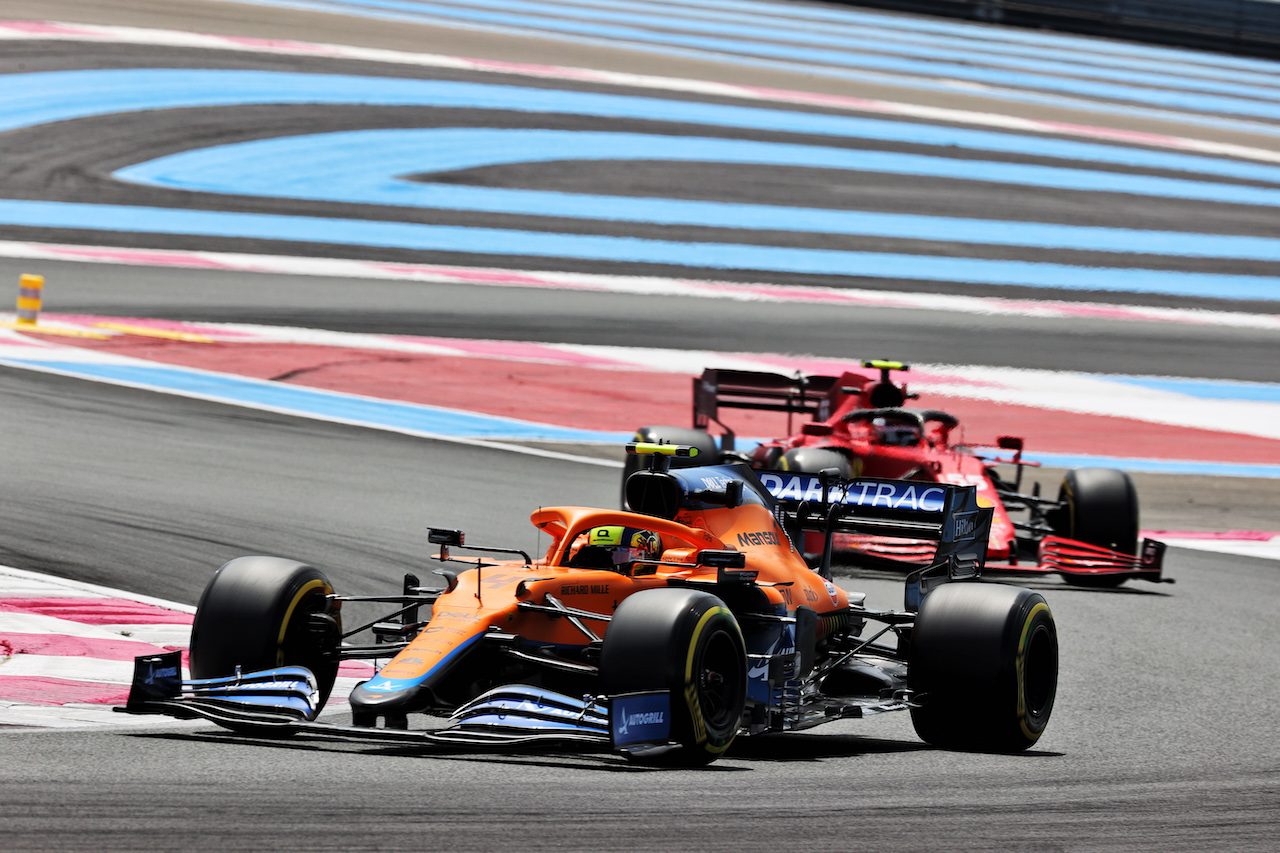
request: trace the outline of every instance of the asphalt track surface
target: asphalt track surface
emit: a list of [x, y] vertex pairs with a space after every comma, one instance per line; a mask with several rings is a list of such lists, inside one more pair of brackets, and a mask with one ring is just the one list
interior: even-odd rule
[[[0, 821], [9, 849], [107, 849], [407, 849], [762, 849], [798, 843], [820, 847], [862, 842], [922, 848], [1170, 849], [1267, 848], [1276, 818], [1277, 719], [1274, 602], [1280, 591], [1275, 563], [1174, 551], [1168, 565], [1179, 584], [1104, 592], [1074, 590], [1055, 580], [1039, 584], [1059, 620], [1064, 665], [1052, 727], [1033, 751], [1012, 757], [941, 752], [920, 745], [903, 714], [839, 723], [806, 733], [745, 742], [706, 771], [635, 769], [614, 756], [535, 753], [477, 757], [318, 741], [238, 741], [207, 727], [120, 733], [9, 731], [0, 736]], [[22, 469], [8, 472], [6, 512], [30, 553], [0, 552], [5, 562], [193, 602], [214, 566], [245, 551], [287, 554], [323, 566], [343, 592], [386, 592], [405, 570], [420, 570], [427, 524], [462, 527], [473, 541], [532, 548], [538, 543], [525, 515], [534, 501], [612, 501], [617, 484], [594, 470], [492, 451], [456, 447], [85, 383], [0, 370], [0, 386], [24, 443]], [[873, 605], [897, 607], [902, 584], [881, 576], [843, 576], [842, 585], [869, 591]]]
[[[612, 756], [535, 753], [497, 756], [439, 755], [321, 741], [245, 742], [204, 726], [130, 733], [9, 731], [0, 736], [0, 828], [6, 849], [519, 849], [766, 849], [855, 845], [931, 849], [1271, 849], [1280, 815], [1280, 762], [1276, 604], [1280, 579], [1274, 562], [1173, 551], [1167, 569], [1178, 585], [1084, 592], [1051, 580], [1040, 584], [1058, 619], [1064, 663], [1053, 725], [1034, 751], [1013, 757], [940, 752], [921, 745], [902, 714], [741, 744], [725, 759], [700, 772], [635, 768]], [[617, 484], [611, 471], [432, 442], [0, 368], [4, 453], [2, 563], [192, 603], [217, 564], [249, 551], [293, 556], [323, 567], [344, 593], [382, 593], [420, 563], [427, 524], [465, 528], [471, 540], [529, 548], [537, 544], [526, 515], [541, 503], [613, 503]], [[595, 294], [503, 293], [439, 287], [426, 305], [414, 285], [168, 271], [68, 264], [45, 268], [59, 282], [58, 311], [276, 323], [371, 331], [679, 346], [696, 334], [701, 348], [742, 349], [744, 326], [759, 349], [1105, 371], [1123, 361], [1125, 370], [1227, 379], [1271, 379], [1275, 340], [1261, 333], [1205, 327], [1009, 320], [881, 310], [853, 319], [805, 307], [682, 303], [676, 317], [654, 317], [653, 300]], [[0, 3], [0, 16], [190, 28], [652, 72], [651, 56], [550, 40], [186, 1], [170, 3]], [[8, 197], [125, 200], [103, 171], [181, 145], [194, 126], [225, 132], [226, 120], [207, 114], [191, 125], [143, 115], [146, 156], [112, 147], [107, 121], [73, 134], [26, 140], [33, 172], [4, 179]], [[1250, 528], [1275, 519], [1272, 482], [1153, 477], [1142, 480], [1146, 526], [1191, 527], [1227, 516]], [[260, 118], [300, 127], [369, 126], [367, 110], [295, 111]], [[869, 591], [873, 605], [897, 606], [901, 584], [880, 576], [844, 576], [842, 585]], [[819, 88], [826, 84], [783, 71], [741, 71], [763, 85]], [[96, 48], [46, 52], [51, 68], [108, 62]], [[1275, 214], [1233, 210], [1229, 233], [1265, 233]], [[723, 66], [670, 58], [662, 72], [713, 79]], [[266, 252], [280, 247], [200, 239], [189, 247]], [[7, 230], [12, 239], [77, 240], [95, 235]], [[1158, 304], [1222, 308], [1220, 300], [1159, 299]], [[1178, 217], [1177, 206], [1149, 205], [1134, 215]], [[1030, 104], [1025, 111], [1080, 118], [1063, 111]], [[9, 279], [23, 264], [4, 261], [0, 273]], [[294, 203], [239, 200], [248, 207]], [[1127, 211], [1096, 213], [1123, 222]], [[941, 191], [960, 210], [966, 200]]]

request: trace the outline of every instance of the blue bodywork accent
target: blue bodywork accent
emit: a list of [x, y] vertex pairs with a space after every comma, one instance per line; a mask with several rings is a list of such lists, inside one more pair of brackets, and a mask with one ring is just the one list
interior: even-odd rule
[[[773, 656], [784, 655], [794, 655], [796, 651], [795, 625], [788, 623], [766, 623], [749, 632], [743, 632], [748, 654]], [[772, 665], [770, 660], [757, 659], [748, 659], [747, 684], [747, 700], [771, 705], [774, 692], [770, 679]], [[786, 615], [782, 611], [777, 615]]]
[[667, 691], [649, 693], [621, 695], [612, 700], [610, 714], [610, 733], [614, 749], [642, 743], [663, 743], [669, 739], [671, 726], [671, 697]]
[[681, 505], [686, 509], [704, 509], [714, 506], [689, 498], [691, 494], [706, 490], [710, 491], [723, 490], [729, 481], [739, 480], [743, 482], [743, 503], [761, 505], [772, 509], [774, 501], [752, 471], [746, 465], [708, 465], [691, 468], [671, 468], [667, 473], [679, 482], [686, 496]]
[[[826, 500], [831, 503], [928, 513], [943, 512], [947, 491], [947, 486], [932, 483], [883, 480], [855, 480], [829, 488]], [[797, 502], [806, 501], [823, 502], [824, 494], [821, 479], [816, 475], [779, 472], [761, 472], [757, 475], [764, 487], [778, 500]]]
[[395, 679], [383, 677], [378, 675], [361, 685], [362, 689], [372, 692], [389, 694], [406, 690], [415, 689], [437, 672], [446, 667], [480, 640], [483, 634], [477, 634], [464, 641], [457, 646], [425, 673], [419, 677], [408, 679]]

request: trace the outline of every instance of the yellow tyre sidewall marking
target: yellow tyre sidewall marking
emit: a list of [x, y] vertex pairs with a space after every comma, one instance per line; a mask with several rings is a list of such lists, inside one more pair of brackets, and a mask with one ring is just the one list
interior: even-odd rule
[[303, 585], [294, 596], [287, 609], [281, 622], [277, 642], [276, 666], [284, 666], [283, 658], [284, 654], [283, 644], [286, 632], [294, 611], [306, 595], [316, 589], [322, 589], [326, 595], [332, 591], [324, 580], [314, 579]]
[[[723, 745], [706, 744], [707, 735], [701, 711], [694, 675], [694, 660], [701, 636], [709, 621], [718, 614], [726, 614], [732, 619], [732, 612], [724, 607], [715, 606], [709, 609], [700, 619], [694, 630], [690, 640], [686, 659], [685, 680], [685, 699], [691, 714], [694, 730], [695, 742], [703, 746], [707, 752], [718, 753], [726, 750], [735, 737], [730, 736]], [[736, 619], [732, 622], [736, 627]]]
[[1031, 731], [1027, 724], [1025, 689], [1025, 662], [1028, 633], [1037, 614], [1043, 611], [1052, 619], [1047, 603], [1040, 602], [1031, 609], [1024, 621], [1015, 660], [1017, 703], [1017, 713], [1020, 726], [1024, 735], [1033, 742], [1039, 738], [1040, 733]]

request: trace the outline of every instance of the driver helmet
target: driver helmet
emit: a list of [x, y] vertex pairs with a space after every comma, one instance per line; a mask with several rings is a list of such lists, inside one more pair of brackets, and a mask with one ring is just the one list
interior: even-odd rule
[[658, 559], [662, 551], [662, 542], [660, 536], [652, 530], [625, 526], [613, 525], [596, 527], [589, 530], [584, 541], [570, 562], [577, 567], [589, 562], [594, 568], [615, 568], [628, 565], [637, 561], [652, 561]]
[[913, 446], [920, 443], [920, 430], [916, 425], [904, 423], [897, 421], [890, 421], [884, 418], [875, 418], [872, 422], [872, 427], [878, 443], [893, 446]]

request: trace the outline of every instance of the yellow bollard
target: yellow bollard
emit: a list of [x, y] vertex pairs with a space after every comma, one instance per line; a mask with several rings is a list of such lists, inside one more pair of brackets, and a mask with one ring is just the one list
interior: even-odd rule
[[39, 313], [42, 306], [42, 292], [44, 280], [41, 275], [22, 274], [20, 280], [20, 288], [17, 301], [16, 326], [37, 326]]

